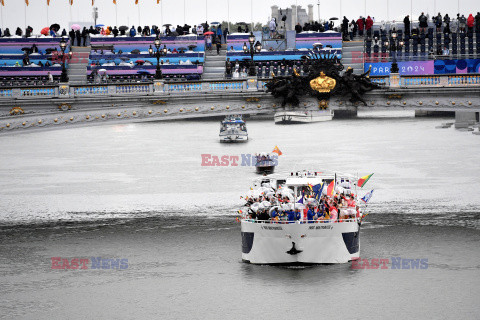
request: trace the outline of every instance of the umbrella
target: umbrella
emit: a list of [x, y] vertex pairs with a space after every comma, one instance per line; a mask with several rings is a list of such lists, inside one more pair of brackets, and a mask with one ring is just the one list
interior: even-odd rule
[[184, 47], [183, 47], [181, 47], [176, 50], [180, 51], [184, 51], [188, 49]]
[[130, 29], [126, 26], [120, 26], [119, 29], [121, 31], [127, 30]]
[[45, 49], [45, 52], [50, 53], [53, 51], [57, 51], [57, 49], [55, 48], [49, 48]]
[[214, 33], [210, 31], [206, 32], [205, 31], [204, 35], [213, 35]]
[[194, 45], [190, 45], [187, 47], [191, 50], [196, 48], [198, 46]]
[[96, 28], [100, 27], [104, 27], [106, 25], [102, 24], [98, 24], [95, 26]]
[[30, 47], [25, 47], [20, 50], [22, 51], [32, 51], [32, 48]]
[[131, 59], [128, 57], [123, 56], [118, 58], [121, 60], [124, 61], [128, 61]]
[[102, 68], [103, 69], [99, 69], [98, 72], [107, 72], [107, 70]]
[[144, 69], [141, 69], [136, 72], [139, 74], [150, 74], [150, 72], [149, 71]]
[[58, 31], [60, 29], [60, 25], [58, 24], [52, 24], [50, 27], [51, 31], [52, 30]]
[[71, 29], [76, 30], [80, 30], [81, 28], [81, 26], [77, 24], [73, 24], [72, 26], [71, 24]]
[[142, 65], [146, 62], [143, 60], [136, 60], [135, 63]]
[[49, 29], [50, 28], [46, 27], [42, 29], [40, 33], [46, 36], [49, 34]]
[[243, 25], [247, 25], [247, 23], [243, 22], [239, 22], [236, 24]]
[[165, 24], [162, 26], [166, 27], [173, 26], [170, 24]]
[[336, 17], [333, 17], [329, 19], [331, 21], [336, 20], [340, 20]]
[[212, 22], [209, 24], [213, 25], [217, 25], [221, 23], [217, 22]]
[[131, 54], [138, 54], [141, 52], [139, 51], [141, 50], [135, 49], [131, 51]]

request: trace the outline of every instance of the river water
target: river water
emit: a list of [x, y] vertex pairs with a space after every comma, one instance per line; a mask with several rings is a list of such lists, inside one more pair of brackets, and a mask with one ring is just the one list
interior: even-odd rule
[[[480, 150], [478, 136], [452, 129], [434, 129], [446, 119], [432, 118], [414, 119], [409, 113], [381, 114], [364, 112], [356, 119], [304, 125], [280, 126], [269, 120], [247, 121], [250, 142], [236, 145], [220, 144], [218, 140], [219, 121], [157, 122], [89, 127], [27, 133], [0, 137], [0, 317], [7, 319], [113, 318], [126, 319], [244, 319], [327, 318], [380, 319], [391, 318], [478, 319], [480, 286], [480, 200], [478, 184], [480, 180]], [[313, 266], [302, 268], [247, 265], [241, 262], [240, 226], [235, 220], [236, 211], [242, 204], [240, 196], [245, 194], [256, 175], [250, 166], [202, 166], [202, 154], [237, 156], [272, 150], [276, 144], [283, 151], [277, 170], [287, 172], [301, 169], [334, 170], [362, 175], [375, 173], [361, 194], [375, 188], [368, 210], [370, 214], [361, 229], [361, 259], [390, 259], [386, 269], [353, 269], [351, 264]], [[52, 257], [87, 259], [129, 259], [126, 269], [94, 269], [62, 270], [52, 269]], [[393, 268], [393, 259], [428, 259], [427, 269]]]

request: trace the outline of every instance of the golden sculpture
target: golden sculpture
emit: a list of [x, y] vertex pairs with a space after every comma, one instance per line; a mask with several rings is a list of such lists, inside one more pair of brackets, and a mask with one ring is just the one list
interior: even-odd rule
[[323, 70], [320, 74], [320, 76], [310, 81], [310, 85], [312, 89], [321, 93], [327, 93], [331, 91], [335, 88], [336, 84], [336, 80], [332, 78], [326, 76]]
[[9, 111], [10, 115], [16, 115], [23, 114], [25, 113], [23, 109], [20, 107], [14, 107]]

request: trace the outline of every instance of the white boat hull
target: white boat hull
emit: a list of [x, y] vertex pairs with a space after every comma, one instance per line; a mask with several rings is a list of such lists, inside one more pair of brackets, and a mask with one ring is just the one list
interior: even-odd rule
[[248, 134], [244, 133], [235, 133], [231, 134], [220, 134], [219, 137], [221, 142], [244, 142], [248, 140]]
[[274, 120], [276, 124], [292, 124], [307, 123], [328, 121], [332, 121], [334, 115], [332, 110], [307, 110], [303, 111], [282, 111], [276, 112], [274, 116]]
[[242, 238], [242, 261], [254, 264], [324, 264], [345, 263], [359, 257], [360, 248], [359, 233], [359, 223], [355, 220], [348, 220], [348, 222], [333, 222], [297, 223], [275, 223], [250, 220], [242, 220], [241, 224]]

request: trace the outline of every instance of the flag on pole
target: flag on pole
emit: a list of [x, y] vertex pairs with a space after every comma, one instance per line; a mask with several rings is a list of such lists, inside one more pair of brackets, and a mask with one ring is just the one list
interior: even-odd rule
[[319, 201], [323, 190], [324, 184], [323, 182], [322, 184], [318, 184], [312, 187], [312, 191], [314, 192], [314, 198], [318, 201]]
[[332, 180], [330, 184], [328, 185], [327, 190], [327, 195], [329, 196], [333, 196], [334, 190], [334, 181], [336, 180]]
[[138, 4], [138, 0], [135, 0], [135, 4]]
[[3, 7], [4, 5], [4, 0], [0, 0], [0, 1], [2, 5]]
[[29, 0], [25, 0], [26, 5], [28, 6], [29, 4]]
[[279, 146], [275, 146], [274, 151], [273, 149], [272, 153], [277, 153], [279, 156], [283, 154], [278, 147]]
[[116, 6], [116, 3], [117, 5], [116, 0], [113, 0], [113, 4], [115, 4]]
[[73, 0], [69, 0], [71, 6], [72, 4], [73, 6]]
[[160, 2], [160, 0], [157, 0], [157, 4], [161, 3]]
[[373, 172], [372, 174], [361, 177], [358, 181], [357, 184], [359, 187], [363, 187], [373, 175]]
[[47, 6], [49, 6], [50, 0], [47, 0]]
[[361, 200], [366, 204], [371, 198], [374, 190], [372, 189], [371, 191], [366, 194], [365, 195]]
[[94, 6], [94, 1], [96, 0], [92, 0], [92, 6]]

